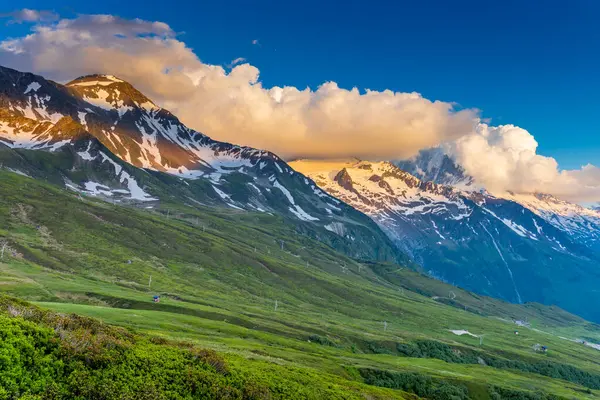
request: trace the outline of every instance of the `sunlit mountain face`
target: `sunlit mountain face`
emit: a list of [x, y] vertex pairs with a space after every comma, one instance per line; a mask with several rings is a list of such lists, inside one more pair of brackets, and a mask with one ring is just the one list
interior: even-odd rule
[[[431, 276], [482, 293], [520, 303], [532, 301], [554, 303], [591, 317], [597, 316], [589, 306], [589, 299], [597, 295], [593, 283], [598, 277], [600, 214], [596, 211], [540, 194], [511, 194], [495, 195], [477, 187], [476, 182], [449, 158], [437, 153], [432, 155], [426, 154], [415, 160], [394, 163], [351, 160], [332, 162], [301, 160], [291, 163], [292, 167], [310, 177], [325, 191], [370, 216], [376, 221], [400, 249], [405, 252]], [[420, 179], [405, 170], [414, 172], [423, 178], [437, 179], [439, 183]]]
[[40, 178], [84, 194], [151, 208], [153, 202], [178, 201], [200, 206], [217, 205], [236, 211], [246, 210], [289, 218], [299, 225], [299, 231], [305, 231], [331, 245], [346, 249], [357, 258], [380, 258], [398, 261], [407, 259], [371, 219], [325, 192], [304, 176], [292, 169], [287, 163], [271, 152], [217, 141], [184, 125], [170, 112], [158, 106], [127, 82], [111, 75], [94, 75], [81, 77], [63, 86], [42, 77], [0, 67], [0, 159], [4, 167], [29, 176]]

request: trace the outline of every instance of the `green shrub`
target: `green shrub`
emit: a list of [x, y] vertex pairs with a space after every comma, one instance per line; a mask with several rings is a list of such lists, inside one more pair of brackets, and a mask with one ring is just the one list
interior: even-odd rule
[[[396, 372], [367, 368], [361, 368], [359, 371], [365, 383], [376, 386], [402, 390], [430, 400], [467, 400], [471, 398], [467, 386], [450, 381], [434, 378], [417, 373], [409, 372]], [[560, 400], [561, 398], [552, 394], [537, 392], [530, 392], [522, 391], [495, 386], [487, 387], [487, 396], [492, 400]]]
[[106, 325], [94, 319], [50, 312], [0, 295], [0, 400], [24, 399], [31, 400], [85, 400], [89, 399], [120, 400], [246, 399], [251, 400], [292, 399], [362, 399], [365, 395], [352, 386], [347, 387], [334, 384], [328, 376], [303, 369], [257, 362], [250, 367], [242, 363], [232, 368], [224, 358], [213, 350], [198, 348], [192, 344], [133, 334], [123, 329]]
[[196, 357], [204, 363], [212, 367], [217, 372], [221, 374], [225, 375], [229, 373], [229, 369], [225, 360], [219, 355], [215, 351], [207, 349], [194, 349], [192, 352], [193, 356]]
[[367, 350], [372, 353], [375, 354], [394, 354], [394, 352], [388, 348], [376, 342], [369, 342], [367, 345]]
[[529, 392], [519, 391], [511, 389], [494, 386], [495, 387], [490, 388], [490, 397], [494, 400], [498, 399], [507, 400], [556, 400], [560, 399], [560, 397], [550, 394], [538, 392]]
[[546, 361], [515, 359], [506, 359], [483, 352], [461, 347], [451, 346], [445, 343], [431, 340], [420, 340], [415, 342], [405, 343], [398, 343], [396, 347], [398, 353], [404, 356], [418, 358], [433, 358], [445, 361], [450, 363], [471, 364], [476, 364], [482, 362], [486, 365], [499, 369], [508, 369], [537, 374], [554, 378], [561, 379], [593, 389], [600, 389], [600, 375], [591, 373], [569, 365]]
[[409, 372], [396, 372], [365, 368], [359, 369], [359, 371], [365, 382], [371, 385], [401, 390], [415, 394], [420, 397], [424, 397], [431, 400], [468, 400], [468, 391], [465, 386], [437, 379], [421, 374]]
[[212, 350], [156, 344], [157, 340], [137, 337], [122, 329], [108, 326], [94, 319], [48, 312], [21, 302], [15, 301], [2, 297], [0, 301], [0, 336], [0, 399], [24, 398], [35, 399], [163, 399], [203, 398], [210, 399], [233, 398], [268, 398], [264, 392], [269, 390], [263, 386], [249, 382], [247, 389], [242, 381], [228, 381], [229, 368], [225, 360]]
[[315, 343], [317, 343], [321, 345], [333, 347], [339, 347], [339, 345], [327, 337], [320, 336], [315, 334], [309, 336], [309, 341]]

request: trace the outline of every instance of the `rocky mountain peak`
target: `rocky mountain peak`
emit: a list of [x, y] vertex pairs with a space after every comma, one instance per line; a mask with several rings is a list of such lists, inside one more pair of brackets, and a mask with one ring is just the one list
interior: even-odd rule
[[416, 177], [424, 181], [429, 181], [441, 184], [455, 186], [464, 190], [474, 190], [474, 179], [466, 173], [464, 169], [453, 160], [439, 148], [433, 148], [420, 151], [417, 156], [413, 157], [412, 159], [395, 161], [394, 165]]
[[333, 180], [339, 184], [339, 185], [347, 190], [352, 191], [353, 189], [353, 182], [351, 177], [346, 168], [344, 168], [338, 172], [335, 176]]
[[121, 79], [111, 75], [101, 75], [95, 74], [80, 77], [66, 84], [67, 87], [75, 92], [85, 101], [95, 106], [109, 111], [116, 110], [121, 115], [136, 108], [141, 108], [147, 110], [159, 109], [151, 100], [129, 83]]
[[98, 82], [98, 84], [103, 85], [114, 83], [127, 83], [127, 82], [113, 75], [103, 74], [91, 74], [87, 75], [81, 76], [73, 80], [65, 85], [70, 86], [76, 85], [83, 82], [88, 82], [89, 85], [93, 85], [93, 82]]

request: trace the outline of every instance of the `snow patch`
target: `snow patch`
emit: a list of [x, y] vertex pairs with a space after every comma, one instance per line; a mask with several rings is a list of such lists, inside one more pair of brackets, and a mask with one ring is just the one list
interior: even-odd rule
[[295, 204], [294, 208], [290, 207], [288, 209], [298, 218], [305, 221], [318, 221], [319, 219], [310, 215], [303, 210], [300, 206], [296, 205]]
[[522, 226], [509, 219], [503, 218], [500, 217], [493, 212], [483, 207], [482, 206], [482, 210], [488, 213], [500, 221], [520, 236], [532, 239], [538, 241], [537, 237]]
[[542, 230], [542, 226], [541, 228], [537, 223], [537, 222], [534, 217], [532, 220], [533, 220], [534, 226], [535, 226], [537, 231], [539, 235], [543, 234]]
[[10, 171], [17, 174], [23, 176], [32, 178], [30, 176], [24, 172], [17, 169], [10, 168], [6, 168]]
[[96, 182], [90, 181], [84, 183], [85, 189], [85, 191], [91, 194], [92, 195], [99, 195], [112, 196], [113, 194], [109, 187], [105, 185]]
[[128, 188], [130, 192], [130, 197], [133, 199], [143, 201], [154, 201], [159, 200], [152, 197], [142, 189], [131, 175], [124, 171], [121, 171], [121, 177], [120, 182], [123, 183], [126, 179]]
[[79, 111], [78, 114], [78, 118], [80, 122], [86, 129], [87, 130], [88, 128], [86, 120], [86, 118], [85, 118], [87, 114], [88, 113], [84, 112]]
[[95, 159], [95, 157], [91, 155], [90, 150], [91, 150], [92, 142], [90, 141], [87, 148], [84, 152], [77, 152], [78, 156], [87, 161], [91, 161]]
[[273, 186], [277, 188], [285, 195], [289, 202], [293, 205], [295, 205], [295, 201], [289, 190], [282, 185], [275, 179], [273, 182]]
[[41, 88], [41, 85], [37, 82], [33, 82], [29, 84], [24, 92], [24, 94], [26, 94], [30, 92], [30, 91], [37, 92], [37, 90]]
[[227, 201], [231, 200], [231, 197], [219, 189], [214, 185], [211, 185], [215, 191], [223, 200]]
[[71, 140], [69, 139], [64, 139], [66, 140], [59, 141], [49, 145], [49, 151], [53, 152], [70, 143], [71, 143]]
[[600, 344], [592, 343], [586, 341], [585, 343], [584, 341], [584, 345], [595, 349], [598, 350], [600, 350]]
[[332, 232], [337, 234], [340, 236], [344, 236], [345, 232], [345, 227], [343, 223], [337, 222], [332, 222], [332, 223], [325, 225], [324, 226], [325, 229]]
[[442, 235], [438, 229], [438, 227], [433, 219], [431, 221], [436, 232], [441, 239], [445, 240], [446, 238]]
[[460, 336], [464, 335], [468, 335], [474, 337], [480, 337], [474, 334], [473, 334], [467, 330], [449, 330], [454, 334]]
[[121, 172], [122, 172], [122, 168], [119, 164], [114, 161], [107, 155], [103, 152], [99, 152], [103, 160], [101, 161], [106, 162], [108, 162], [113, 165], [113, 166], [115, 170], [115, 173], [118, 177]]
[[289, 207], [289, 209], [296, 217], [302, 220], [309, 221], [318, 221], [319, 219], [310, 215], [304, 211], [301, 207], [296, 204], [294, 199], [288, 189], [283, 186], [275, 179], [273, 181], [273, 186], [281, 191], [286, 197], [293, 207]]

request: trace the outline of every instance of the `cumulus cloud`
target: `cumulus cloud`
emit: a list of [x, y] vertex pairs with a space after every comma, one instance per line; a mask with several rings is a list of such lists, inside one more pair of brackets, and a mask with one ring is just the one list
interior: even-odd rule
[[[263, 87], [259, 70], [242, 59], [233, 60], [228, 69], [202, 62], [166, 23], [136, 19], [130, 20], [108, 15], [86, 15], [50, 22], [26, 12], [15, 19], [35, 21], [29, 35], [0, 41], [0, 64], [22, 70], [35, 72], [55, 80], [65, 82], [82, 75], [96, 73], [112, 74], [129, 81], [157, 103], [170, 110], [189, 126], [219, 140], [270, 150], [285, 158], [337, 158], [356, 157], [375, 160], [408, 158], [421, 149], [443, 144], [451, 155], [480, 182], [493, 190], [542, 191], [578, 201], [600, 200], [600, 174], [598, 168], [590, 165], [574, 171], [560, 171], [555, 160], [536, 154], [537, 142], [526, 130], [510, 125], [494, 127], [481, 123], [476, 109], [457, 110], [452, 103], [428, 100], [417, 93], [404, 93], [388, 90], [378, 91], [340, 88], [335, 82], [326, 82], [315, 89], [288, 86]], [[256, 38], [251, 44], [261, 45]]]
[[553, 158], [537, 154], [538, 143], [528, 131], [514, 125], [490, 126], [481, 122], [474, 132], [445, 145], [446, 151], [481, 185], [493, 192], [511, 191], [519, 193], [529, 193], [533, 192], [550, 193], [561, 198], [578, 202], [590, 202], [600, 199], [600, 168], [588, 164], [577, 170], [560, 170], [557, 161]]
[[10, 18], [9, 23], [37, 22], [40, 21], [56, 21], [59, 17], [57, 14], [51, 11], [41, 10], [34, 10], [25, 8], [20, 10], [9, 13], [0, 14], [0, 17], [5, 18]]
[[259, 70], [241, 59], [235, 60], [229, 72], [220, 66], [203, 63], [165, 23], [138, 20], [128, 20], [108, 15], [84, 15], [73, 19], [62, 19], [55, 23], [42, 23], [35, 25], [30, 35], [0, 42], [0, 63], [23, 70], [31, 70], [59, 81], [67, 81], [83, 74], [110, 73], [129, 81], [158, 103], [169, 109], [191, 127], [219, 140], [268, 149], [286, 158], [312, 157], [329, 158], [352, 157], [387, 159], [412, 156], [419, 149], [456, 138], [473, 128], [474, 110], [455, 111], [453, 104], [425, 99], [419, 93], [404, 93], [340, 88], [335, 82], [325, 82], [315, 90], [292, 87], [264, 87], [259, 79]]

